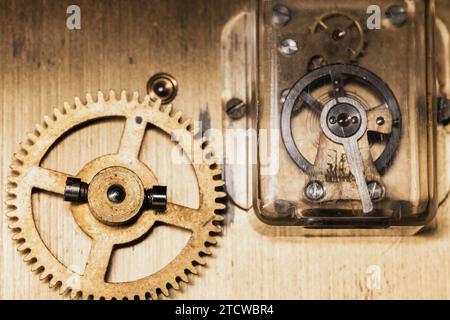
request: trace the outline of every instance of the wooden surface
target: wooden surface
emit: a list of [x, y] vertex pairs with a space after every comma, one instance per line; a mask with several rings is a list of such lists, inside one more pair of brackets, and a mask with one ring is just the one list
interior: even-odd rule
[[[5, 186], [9, 162], [19, 143], [31, 129], [56, 107], [88, 92], [124, 89], [144, 93], [146, 81], [152, 74], [162, 71], [172, 74], [180, 84], [179, 96], [174, 106], [193, 119], [203, 120], [203, 125], [220, 128], [222, 123], [220, 36], [225, 22], [248, 5], [246, 1], [195, 1], [85, 0], [76, 2], [82, 7], [82, 30], [70, 31], [65, 28], [66, 10], [71, 1], [17, 0], [0, 0], [0, 56], [1, 182]], [[265, 299], [392, 298], [450, 298], [450, 230], [449, 201], [442, 200], [436, 230], [415, 237], [395, 238], [341, 238], [270, 237], [257, 233], [248, 220], [252, 213], [230, 207], [226, 215], [225, 230], [206, 268], [200, 268], [200, 276], [192, 277], [191, 285], [182, 285], [182, 290], [172, 294], [173, 298], [202, 299], [216, 299], [261, 298]], [[82, 269], [89, 249], [89, 242], [74, 223], [67, 204], [53, 196], [38, 193], [33, 199], [36, 209], [36, 223], [47, 245], [61, 261], [75, 269]], [[143, 243], [129, 249], [121, 249], [114, 255], [110, 281], [133, 279], [156, 270], [177, 253], [189, 236], [184, 232], [161, 226]], [[54, 148], [44, 162], [45, 166], [74, 174], [92, 158], [116, 150], [122, 122], [115, 120], [110, 123], [96, 123], [68, 137]], [[6, 226], [3, 205], [0, 217], [0, 299], [59, 299], [58, 294], [44, 285], [32, 274], [15, 249]], [[157, 132], [148, 132], [142, 157], [155, 171], [161, 183], [168, 183], [171, 201], [196, 207], [199, 199], [192, 187], [195, 183], [192, 173], [186, 167], [169, 165], [172, 141]], [[441, 199], [445, 199], [448, 182], [446, 178], [445, 159], [441, 157]], [[447, 155], [447, 136], [443, 128], [440, 133], [440, 155]], [[4, 195], [2, 191], [0, 199], [3, 204]]]

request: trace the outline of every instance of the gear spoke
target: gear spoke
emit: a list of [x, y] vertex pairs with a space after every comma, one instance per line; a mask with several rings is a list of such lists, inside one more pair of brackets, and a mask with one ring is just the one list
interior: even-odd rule
[[323, 106], [319, 101], [310, 94], [305, 91], [300, 95], [300, 99], [302, 99], [304, 103], [312, 109], [315, 113], [319, 114], [322, 112]]
[[32, 184], [35, 188], [46, 191], [61, 195], [64, 195], [66, 185], [66, 181], [71, 175], [64, 173], [44, 168], [40, 167], [34, 167], [30, 169], [30, 175], [32, 179]]
[[90, 251], [85, 270], [83, 275], [91, 279], [96, 279], [100, 282], [104, 282], [110, 261], [114, 244], [114, 243], [102, 240], [93, 240]]
[[119, 154], [127, 155], [138, 159], [139, 154], [143, 141], [146, 129], [147, 124], [142, 117], [138, 116], [130, 116], [126, 121], [124, 130], [122, 134], [119, 150]]
[[179, 227], [193, 231], [201, 223], [200, 219], [201, 215], [198, 209], [194, 209], [171, 203], [168, 203], [166, 212], [161, 214], [156, 214], [155, 219], [160, 222], [171, 225]]

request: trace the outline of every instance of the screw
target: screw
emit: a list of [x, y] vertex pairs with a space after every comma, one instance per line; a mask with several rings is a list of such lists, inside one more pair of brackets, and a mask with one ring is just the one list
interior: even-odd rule
[[331, 118], [330, 116], [329, 123], [332, 124], [336, 124], [337, 121], [335, 117], [333, 115]]
[[178, 91], [178, 86], [177, 82], [174, 77], [166, 73], [158, 73], [150, 78], [147, 84], [147, 91], [152, 101], [156, 101], [160, 98], [163, 104], [167, 104], [174, 100], [177, 95]]
[[295, 212], [295, 207], [291, 202], [284, 200], [275, 200], [274, 205], [275, 210], [278, 214], [283, 215], [289, 215]]
[[285, 38], [287, 39], [282, 40], [279, 47], [279, 51], [284, 54], [287, 55], [292, 55], [299, 51], [298, 45], [296, 41], [290, 38]]
[[373, 201], [377, 201], [382, 199], [384, 193], [383, 188], [380, 183], [376, 182], [377, 181], [373, 181], [368, 183], [368, 188], [370, 196]]
[[359, 121], [358, 117], [354, 116], [351, 118], [351, 119], [352, 124], [357, 124]]
[[308, 183], [305, 189], [305, 194], [308, 199], [313, 201], [317, 201], [321, 199], [325, 196], [325, 190], [321, 183], [318, 181], [313, 181]]
[[407, 11], [405, 7], [401, 5], [392, 5], [386, 10], [385, 15], [391, 22], [393, 24], [398, 27], [405, 23], [408, 17]]
[[289, 9], [286, 6], [278, 4], [273, 7], [272, 12], [272, 23], [275, 25], [280, 26], [284, 26], [289, 22], [291, 18], [291, 14]]
[[382, 117], [378, 117], [376, 120], [376, 124], [379, 126], [381, 126], [385, 124], [385, 119]]
[[247, 105], [245, 102], [238, 98], [231, 98], [226, 104], [226, 112], [228, 116], [232, 119], [237, 120], [243, 117], [246, 113], [247, 109]]

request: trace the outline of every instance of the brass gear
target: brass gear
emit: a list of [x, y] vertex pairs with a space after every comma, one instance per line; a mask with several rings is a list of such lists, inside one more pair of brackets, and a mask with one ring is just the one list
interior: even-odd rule
[[[24, 260], [32, 266], [32, 271], [40, 275], [40, 279], [59, 289], [60, 294], [69, 294], [71, 298], [96, 299], [152, 298], [157, 300], [159, 292], [168, 297], [170, 288], [179, 289], [179, 281], [189, 282], [188, 273], [197, 274], [196, 266], [205, 264], [205, 255], [212, 255], [209, 246], [216, 244], [215, 236], [222, 231], [218, 223], [224, 219], [216, 212], [225, 209], [225, 205], [216, 200], [225, 197], [225, 193], [216, 191], [225, 184], [221, 179], [221, 172], [212, 158], [197, 163], [192, 160], [191, 154], [201, 154], [207, 143], [205, 139], [194, 140], [190, 122], [181, 120], [181, 113], [172, 114], [172, 105], [167, 105], [163, 108], [160, 101], [153, 103], [147, 95], [142, 101], [136, 92], [130, 100], [124, 91], [118, 99], [112, 90], [107, 100], [100, 91], [95, 102], [91, 95], [87, 95], [85, 104], [77, 97], [73, 106], [65, 103], [63, 110], [55, 109], [53, 117], [45, 117], [43, 125], [37, 125], [35, 130], [21, 146], [21, 150], [14, 157], [8, 181], [6, 206], [9, 226], [13, 233], [13, 240], [18, 243], [18, 251], [25, 255]], [[127, 118], [118, 153], [98, 158], [86, 165], [76, 177], [88, 182], [99, 172], [110, 167], [121, 167], [139, 177], [146, 188], [158, 183], [150, 169], [137, 158], [148, 122], [159, 128], [176, 140], [190, 159], [197, 179], [200, 196], [200, 204], [197, 210], [169, 203], [165, 213], [157, 213], [151, 210], [144, 211], [130, 225], [117, 227], [103, 224], [90, 213], [89, 204], [72, 204], [71, 209], [76, 222], [91, 239], [91, 249], [84, 273], [79, 275], [68, 268], [53, 256], [41, 238], [34, 222], [31, 194], [34, 188], [62, 195], [69, 175], [40, 167], [41, 161], [53, 144], [68, 131], [88, 121], [117, 116]], [[129, 243], [141, 238], [151, 229], [155, 222], [159, 222], [191, 230], [192, 234], [187, 244], [175, 258], [162, 269], [137, 281], [114, 283], [106, 282], [105, 275], [110, 263], [110, 256], [115, 245]]]
[[316, 17], [314, 22], [309, 28], [311, 35], [311, 40], [309, 43], [309, 49], [313, 55], [309, 62], [308, 70], [311, 71], [325, 65], [339, 63], [356, 63], [362, 55], [366, 48], [367, 42], [365, 31], [361, 23], [358, 18], [348, 13], [337, 11], [330, 11]]

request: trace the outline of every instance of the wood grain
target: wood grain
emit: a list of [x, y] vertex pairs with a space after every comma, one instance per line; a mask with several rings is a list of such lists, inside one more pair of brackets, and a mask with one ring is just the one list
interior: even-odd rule
[[[12, 154], [31, 129], [56, 107], [88, 92], [115, 90], [139, 90], [143, 95], [148, 77], [160, 71], [171, 73], [181, 85], [175, 107], [191, 118], [205, 120], [211, 127], [220, 128], [222, 123], [220, 40], [222, 29], [226, 21], [247, 7], [249, 1], [203, 0], [180, 1], [108, 0], [77, 0], [82, 10], [82, 30], [70, 31], [65, 28], [66, 10], [71, 1], [19, 0], [2, 0], [0, 4], [0, 57], [1, 181], [4, 188]], [[191, 285], [182, 285], [181, 291], [172, 293], [174, 298], [199, 299], [307, 299], [450, 298], [450, 231], [449, 202], [443, 200], [439, 214], [437, 230], [414, 237], [396, 238], [336, 238], [271, 237], [257, 233], [250, 223], [252, 213], [229, 207], [225, 229], [212, 258], [208, 258], [208, 267], [200, 269], [200, 276], [192, 277]], [[52, 252], [67, 265], [83, 267], [90, 244], [73, 222], [67, 205], [50, 195], [40, 194], [33, 199], [36, 208], [36, 224]], [[96, 123], [68, 137], [54, 148], [43, 163], [48, 167], [75, 174], [89, 159], [116, 150], [122, 124], [118, 119], [107, 123]], [[122, 249], [114, 254], [110, 280], [134, 279], [159, 268], [181, 248], [188, 235], [178, 230], [159, 228], [147, 241], [130, 249]], [[58, 294], [44, 285], [31, 273], [13, 245], [6, 224], [3, 205], [0, 217], [0, 299], [59, 299]], [[194, 206], [199, 202], [191, 188], [195, 182], [191, 172], [182, 167], [168, 167], [172, 141], [157, 132], [150, 131], [146, 137], [143, 158], [156, 172], [160, 181], [171, 186], [170, 195], [173, 201]], [[367, 285], [374, 265], [381, 271], [380, 288], [371, 291]], [[441, 163], [445, 167], [448, 137], [443, 128], [440, 133]], [[445, 191], [449, 180], [442, 178]], [[3, 204], [4, 195], [2, 191], [0, 199]]]

